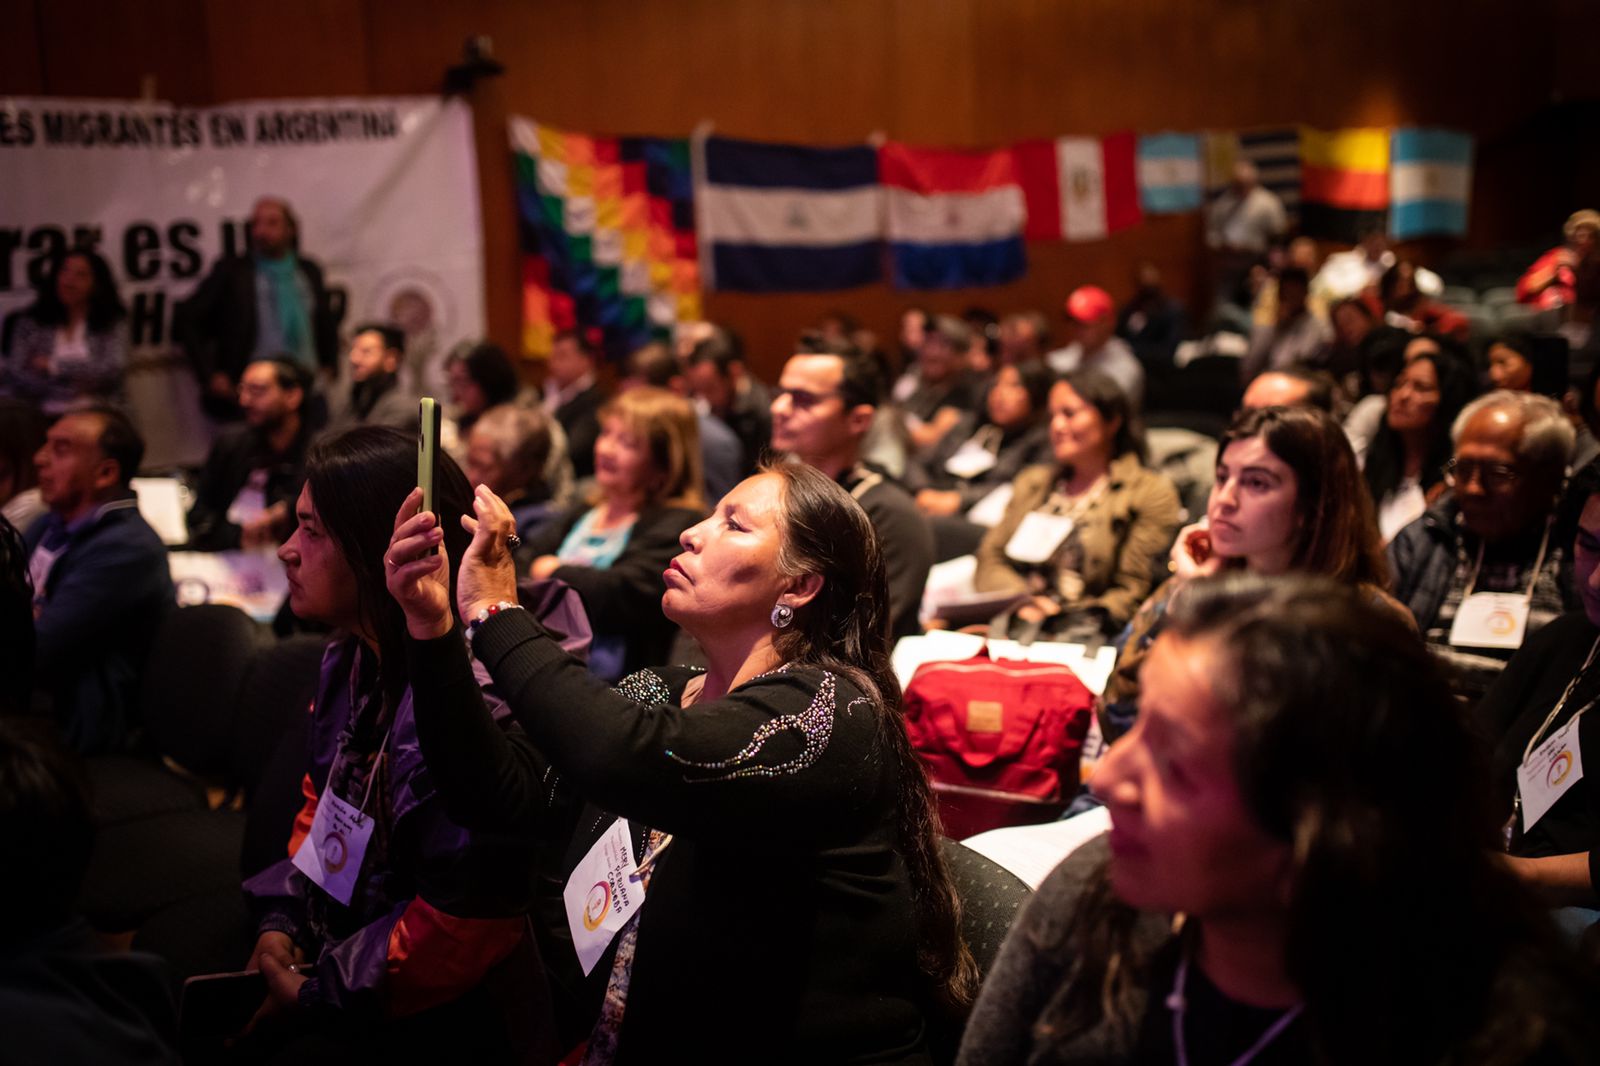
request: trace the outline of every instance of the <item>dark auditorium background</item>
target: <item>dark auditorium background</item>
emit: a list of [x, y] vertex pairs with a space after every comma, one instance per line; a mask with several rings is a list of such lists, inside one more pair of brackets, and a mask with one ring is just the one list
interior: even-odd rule
[[[244, 99], [433, 92], [470, 35], [487, 34], [506, 73], [474, 90], [485, 242], [487, 311], [491, 338], [513, 349], [518, 338], [518, 254], [505, 119], [516, 113], [582, 132], [686, 135], [704, 119], [728, 135], [815, 144], [857, 141], [873, 132], [918, 143], [964, 147], [1067, 134], [1244, 127], [1299, 122], [1325, 127], [1437, 124], [1475, 133], [1478, 154], [1468, 246], [1554, 243], [1565, 214], [1600, 187], [1600, 77], [1592, 0], [1334, 0], [654, 0], [0, 0], [0, 94], [160, 99], [191, 107]], [[913, 303], [953, 311], [977, 302], [997, 310], [1055, 307], [1074, 285], [1095, 280], [1124, 297], [1137, 259], [1154, 259], [1175, 291], [1195, 301], [1201, 215], [1159, 216], [1095, 244], [1031, 243], [1029, 275], [1008, 287], [940, 294], [898, 294], [882, 285], [836, 294], [766, 296], [712, 294], [706, 313], [745, 335], [757, 373], [774, 376], [797, 329], [828, 309], [844, 309], [889, 340], [900, 308]], [[1425, 263], [1457, 245], [1441, 241], [1413, 247]]]

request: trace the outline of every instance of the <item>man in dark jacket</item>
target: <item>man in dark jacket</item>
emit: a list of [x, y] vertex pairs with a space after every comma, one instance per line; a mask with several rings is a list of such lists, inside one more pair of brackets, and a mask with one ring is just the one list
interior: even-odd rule
[[251, 248], [247, 255], [226, 258], [216, 264], [192, 295], [177, 306], [173, 327], [175, 340], [187, 353], [199, 378], [203, 407], [215, 417], [237, 417], [236, 389], [247, 363], [285, 353], [308, 372], [334, 369], [337, 356], [337, 320], [319, 264], [298, 255], [299, 224], [286, 201], [266, 196], [254, 205], [250, 227]]
[[580, 480], [594, 476], [594, 446], [599, 434], [598, 411], [607, 398], [597, 381], [598, 353], [579, 330], [567, 330], [555, 336], [548, 361], [543, 404], [546, 411], [560, 423], [566, 435], [575, 476]]
[[188, 518], [190, 548], [207, 551], [275, 546], [287, 538], [294, 525], [293, 505], [302, 486], [304, 457], [311, 430], [303, 413], [310, 377], [296, 363], [280, 358], [252, 363], [246, 368], [238, 390], [246, 424], [225, 429], [214, 443], [201, 474]]
[[132, 727], [140, 678], [154, 633], [174, 599], [164, 544], [139, 513], [130, 483], [143, 455], [144, 443], [125, 415], [113, 408], [90, 408], [64, 415], [50, 430], [36, 458], [41, 496], [51, 511], [31, 528], [27, 538], [37, 640], [36, 685], [71, 745], [85, 753], [120, 748]]

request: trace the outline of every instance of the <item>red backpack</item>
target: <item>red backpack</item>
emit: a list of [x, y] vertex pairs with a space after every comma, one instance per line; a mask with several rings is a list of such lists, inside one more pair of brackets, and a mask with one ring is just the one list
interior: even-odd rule
[[1080, 752], [1090, 726], [1094, 697], [1069, 667], [1049, 662], [995, 661], [981, 655], [963, 661], [926, 663], [917, 668], [904, 694], [905, 720], [913, 745], [929, 770], [947, 836], [958, 840], [992, 828], [1047, 821], [1059, 816], [1078, 790]]

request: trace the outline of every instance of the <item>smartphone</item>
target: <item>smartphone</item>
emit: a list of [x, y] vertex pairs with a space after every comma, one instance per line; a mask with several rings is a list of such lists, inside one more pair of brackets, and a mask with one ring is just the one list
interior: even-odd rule
[[201, 975], [190, 977], [184, 983], [180, 1000], [179, 1019], [180, 1042], [186, 1062], [211, 1061], [216, 1059], [226, 1041], [240, 1032], [263, 1004], [268, 994], [265, 978], [259, 971]]
[[433, 397], [422, 397], [419, 403], [419, 441], [417, 483], [423, 490], [421, 510], [437, 513], [434, 503], [434, 489], [438, 467], [438, 444], [442, 421], [442, 410]]

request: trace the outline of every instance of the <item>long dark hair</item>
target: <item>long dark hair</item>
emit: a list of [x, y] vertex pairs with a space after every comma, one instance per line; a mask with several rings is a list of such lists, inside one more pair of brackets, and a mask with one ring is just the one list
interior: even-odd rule
[[86, 317], [86, 329], [95, 332], [104, 332], [123, 319], [127, 313], [108, 263], [101, 255], [87, 248], [72, 248], [53, 257], [37, 292], [36, 299], [27, 312], [39, 325], [60, 326], [67, 323], [67, 311], [57, 292], [58, 277], [67, 260], [76, 257], [84, 259], [90, 267], [92, 282]]
[[[1441, 351], [1421, 353], [1405, 365], [1425, 360], [1433, 365], [1439, 383], [1440, 401], [1428, 430], [1427, 448], [1420, 475], [1420, 484], [1425, 491], [1441, 480], [1443, 467], [1452, 456], [1451, 427], [1460, 411], [1477, 393], [1474, 377], [1466, 368], [1464, 357], [1457, 355], [1455, 345], [1440, 338]], [[1380, 502], [1399, 485], [1404, 475], [1404, 449], [1400, 435], [1390, 427], [1386, 415], [1367, 450], [1364, 468], [1364, 476], [1374, 501]], [[1399, 380], [1398, 374], [1388, 390], [1392, 394]]]
[[1219, 461], [1230, 444], [1260, 436], [1269, 451], [1293, 470], [1297, 481], [1295, 506], [1298, 518], [1298, 540], [1290, 564], [1294, 570], [1325, 575], [1346, 582], [1389, 588], [1389, 574], [1372, 501], [1367, 492], [1346, 434], [1332, 415], [1312, 407], [1265, 407], [1239, 413], [1221, 439], [1218, 454]]
[[6, 677], [6, 683], [0, 687], [0, 717], [14, 713], [24, 713], [28, 708], [35, 667], [36, 637], [33, 613], [34, 591], [29, 571], [29, 556], [23, 536], [6, 518], [0, 515], [0, 676]]
[[[1498, 827], [1489, 794], [1487, 753], [1457, 707], [1442, 673], [1417, 636], [1398, 616], [1347, 585], [1319, 577], [1265, 578], [1235, 572], [1194, 584], [1170, 605], [1164, 639], [1204, 640], [1216, 649], [1214, 691], [1235, 722], [1234, 769], [1245, 806], [1262, 829], [1292, 847], [1294, 871], [1286, 950], [1287, 971], [1303, 994], [1315, 1061], [1448, 1062], [1521, 1063], [1542, 1048], [1560, 1062], [1586, 1059], [1588, 981], [1564, 951], [1540, 905], [1496, 858]], [[1135, 947], [1136, 912], [1113, 896], [1102, 868], [1058, 946], [1072, 962], [1069, 981], [1047, 1008], [1040, 1025], [1063, 1039], [1105, 1023], [1127, 1034], [1136, 1023], [1133, 991], [1149, 983], [1156, 946]]]
[[773, 646], [784, 662], [817, 666], [845, 677], [878, 708], [879, 743], [897, 769], [900, 847], [910, 875], [917, 910], [920, 965], [934, 983], [938, 1000], [952, 1013], [964, 1013], [976, 994], [979, 971], [959, 931], [960, 905], [938, 844], [941, 828], [925, 770], [911, 746], [902, 715], [900, 688], [890, 663], [888, 585], [879, 541], [865, 512], [835, 481], [808, 465], [791, 461], [764, 465], [761, 472], [779, 477], [782, 487], [782, 540], [776, 567], [787, 576], [822, 574], [823, 584], [816, 597], [796, 611], [792, 626], [779, 632]]
[[[306, 456], [306, 479], [318, 517], [355, 575], [359, 615], [377, 642], [382, 687], [391, 709], [407, 686], [404, 612], [386, 589], [383, 559], [392, 535], [395, 512], [417, 483], [417, 441], [415, 435], [390, 427], [362, 426], [314, 442]], [[472, 490], [462, 470], [442, 451], [434, 487], [434, 503], [451, 566], [451, 605], [454, 612], [456, 568], [470, 540], [459, 519], [471, 509]]]
[[1130, 399], [1118, 383], [1106, 374], [1094, 370], [1078, 369], [1061, 376], [1052, 385], [1066, 384], [1087, 403], [1094, 407], [1104, 421], [1120, 420], [1112, 442], [1111, 456], [1113, 460], [1131, 452], [1142, 462], [1146, 456], [1142, 429], [1133, 411]]

